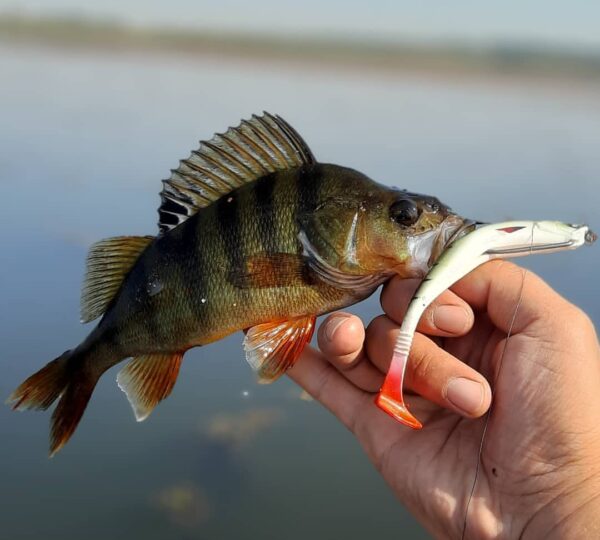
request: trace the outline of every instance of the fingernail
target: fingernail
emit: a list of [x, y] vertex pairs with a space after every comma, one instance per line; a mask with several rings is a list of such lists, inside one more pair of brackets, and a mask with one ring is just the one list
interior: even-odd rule
[[333, 317], [328, 321], [325, 331], [325, 335], [328, 341], [333, 341], [336, 332], [343, 323], [347, 321], [350, 317], [348, 315], [344, 315], [340, 314]]
[[483, 385], [478, 382], [465, 378], [452, 378], [448, 383], [446, 389], [446, 397], [449, 402], [460, 411], [468, 415], [473, 415], [478, 413], [481, 407], [484, 397], [484, 390]]
[[460, 333], [465, 330], [468, 319], [468, 315], [466, 311], [463, 307], [451, 305], [443, 305], [436, 308], [433, 313], [433, 324], [440, 330], [453, 334]]

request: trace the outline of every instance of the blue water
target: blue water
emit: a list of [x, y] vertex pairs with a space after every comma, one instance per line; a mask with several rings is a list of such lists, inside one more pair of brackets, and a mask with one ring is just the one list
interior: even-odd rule
[[[597, 86], [433, 78], [388, 73], [380, 76], [280, 64], [274, 66], [205, 59], [16, 48], [0, 46], [0, 396], [6, 396], [26, 376], [83, 338], [89, 329], [78, 324], [79, 292], [87, 247], [95, 240], [118, 234], [154, 234], [160, 181], [202, 139], [262, 109], [281, 114], [301, 132], [319, 160], [355, 167], [381, 182], [435, 195], [463, 215], [488, 221], [551, 218], [600, 226], [600, 158], [600, 103]], [[300, 400], [300, 390], [287, 379], [270, 386], [258, 386], [241, 353], [239, 334], [187, 354], [175, 391], [146, 422], [137, 425], [127, 402], [115, 383], [116, 369], [102, 378], [75, 438], [54, 460], [46, 459], [48, 413], [15, 413], [0, 407], [0, 536], [4, 538], [90, 539], [121, 538], [362, 538], [390, 532], [416, 538], [428, 537], [393, 497], [348, 432], [316, 403]], [[523, 261], [600, 323], [600, 295], [597, 281], [600, 253], [598, 247]], [[354, 308], [366, 321], [380, 311], [376, 296]]]

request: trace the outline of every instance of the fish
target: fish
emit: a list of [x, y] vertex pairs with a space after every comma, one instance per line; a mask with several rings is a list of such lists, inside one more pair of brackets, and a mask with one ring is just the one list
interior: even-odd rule
[[171, 395], [186, 350], [212, 343], [240, 330], [245, 332], [243, 345], [246, 359], [262, 383], [271, 383], [292, 367], [312, 337], [317, 316], [360, 302], [395, 274], [405, 278], [423, 277], [465, 221], [437, 198], [379, 184], [358, 171], [342, 166], [318, 162], [302, 137], [282, 117], [263, 112], [203, 142], [163, 182], [157, 235], [150, 236], [121, 236], [102, 240], [90, 246], [81, 298], [81, 323], [100, 320], [81, 344], [63, 353], [24, 381], [7, 399], [15, 410], [45, 410], [58, 401], [51, 418], [50, 457], [60, 450], [73, 435], [101, 375], [116, 364], [128, 360], [117, 376], [117, 382], [129, 400], [137, 421], [146, 419], [159, 402]]

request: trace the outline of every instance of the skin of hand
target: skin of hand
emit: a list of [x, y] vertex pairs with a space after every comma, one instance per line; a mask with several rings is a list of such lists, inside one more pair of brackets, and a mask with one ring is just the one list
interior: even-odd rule
[[[344, 313], [332, 313], [321, 326], [318, 335], [319, 351], [309, 347], [288, 374], [350, 429], [399, 499], [436, 538], [461, 538], [466, 509], [474, 478], [486, 413], [492, 400], [491, 382], [494, 389], [494, 402], [482, 449], [480, 468], [475, 491], [469, 507], [465, 538], [600, 538], [600, 348], [593, 324], [583, 312], [565, 300], [534, 274], [508, 262], [494, 261], [479, 267], [437, 298], [422, 318], [410, 354], [405, 385], [410, 410], [425, 426], [417, 432], [393, 420], [375, 406], [374, 398], [389, 367], [393, 346], [402, 318], [418, 282], [393, 278], [384, 288], [380, 299], [385, 314], [373, 320], [366, 330], [358, 317]], [[512, 336], [506, 337], [512, 323]]]

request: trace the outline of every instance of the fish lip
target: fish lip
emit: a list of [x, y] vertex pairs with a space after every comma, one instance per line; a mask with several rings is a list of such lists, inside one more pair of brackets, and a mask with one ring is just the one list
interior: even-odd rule
[[447, 249], [450, 245], [463, 236], [468, 233], [473, 231], [479, 225], [483, 223], [468, 219], [464, 219], [462, 224], [450, 237], [443, 246], [443, 250]]
[[[443, 222], [447, 227], [442, 226], [433, 248], [429, 262], [430, 266], [434, 264], [444, 251], [454, 242], [466, 234], [473, 231], [481, 222], [469, 219], [463, 219], [456, 215], [453, 214]], [[445, 234], [449, 227], [451, 227], [455, 230], [451, 230], [449, 237]], [[456, 226], [447, 222], [450, 220], [458, 222]]]

